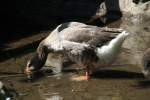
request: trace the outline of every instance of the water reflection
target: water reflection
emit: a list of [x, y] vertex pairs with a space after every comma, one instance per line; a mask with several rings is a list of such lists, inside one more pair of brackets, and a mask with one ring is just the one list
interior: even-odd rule
[[45, 99], [46, 100], [60, 100], [64, 99], [60, 96], [58, 95], [54, 95], [50, 97]]

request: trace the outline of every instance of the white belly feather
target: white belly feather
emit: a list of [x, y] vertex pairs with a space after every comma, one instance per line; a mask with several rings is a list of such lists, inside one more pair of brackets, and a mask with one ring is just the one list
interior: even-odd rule
[[101, 47], [102, 48], [97, 48], [96, 53], [97, 51], [97, 55], [99, 58], [98, 67], [99, 65], [102, 66], [106, 66], [112, 63], [120, 52], [121, 48], [122, 45], [125, 39], [128, 35], [128, 33], [124, 31], [123, 32], [116, 37], [116, 38], [111, 41], [110, 42], [109, 44]]

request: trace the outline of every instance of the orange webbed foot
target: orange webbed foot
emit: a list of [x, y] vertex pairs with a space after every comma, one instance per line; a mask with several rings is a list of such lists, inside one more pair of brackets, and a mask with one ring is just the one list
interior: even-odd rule
[[88, 81], [89, 80], [89, 76], [75, 76], [77, 77], [72, 77], [71, 80], [74, 81]]

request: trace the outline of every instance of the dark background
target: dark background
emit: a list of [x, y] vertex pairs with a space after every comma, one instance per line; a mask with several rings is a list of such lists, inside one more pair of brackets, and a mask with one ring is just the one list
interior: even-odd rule
[[[98, 7], [101, 3], [101, 2], [105, 0], [5, 0], [0, 3], [2, 8], [1, 15], [1, 22], [2, 26], [1, 37], [0, 42], [2, 43], [28, 36], [32, 34], [36, 34], [41, 31], [45, 30], [49, 30], [56, 27], [58, 24], [69, 21], [76, 21], [85, 22], [89, 20], [95, 13]], [[112, 15], [114, 14], [115, 10], [120, 11], [118, 3], [118, 0], [106, 0], [106, 5], [108, 9], [108, 13], [107, 14], [108, 19], [118, 19], [121, 17], [113, 18]]]

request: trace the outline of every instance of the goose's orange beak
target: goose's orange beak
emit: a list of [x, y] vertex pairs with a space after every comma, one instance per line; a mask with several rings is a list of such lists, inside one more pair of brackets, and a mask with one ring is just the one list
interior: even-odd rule
[[28, 66], [26, 66], [24, 72], [28, 79], [32, 78], [31, 77], [32, 72], [30, 70]]

